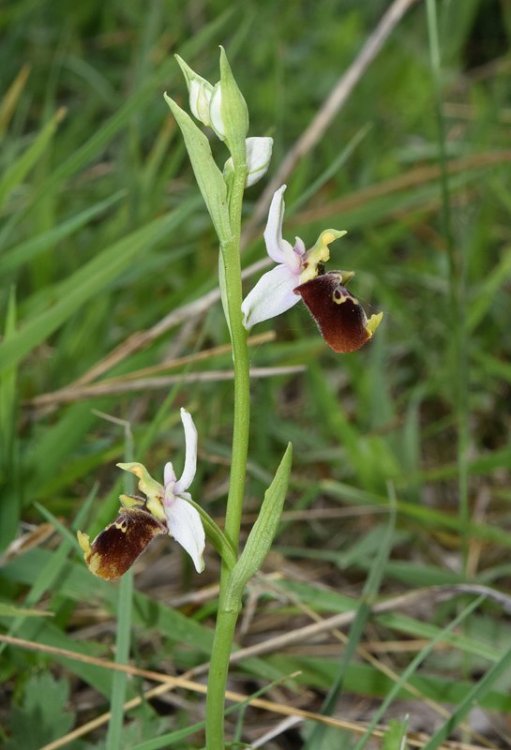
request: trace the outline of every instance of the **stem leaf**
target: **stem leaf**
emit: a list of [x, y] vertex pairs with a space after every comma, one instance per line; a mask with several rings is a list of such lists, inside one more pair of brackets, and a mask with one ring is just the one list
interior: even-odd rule
[[187, 113], [171, 98], [165, 92], [164, 97], [176, 120], [181, 130], [197, 182], [220, 241], [224, 242], [229, 240], [231, 233], [227, 203], [227, 190], [222, 174], [214, 160], [208, 139]]
[[257, 520], [252, 528], [242, 553], [232, 572], [231, 583], [231, 590], [240, 596], [247, 582], [260, 568], [270, 548], [277, 530], [287, 490], [292, 461], [292, 444], [289, 443], [272, 482], [266, 491]]

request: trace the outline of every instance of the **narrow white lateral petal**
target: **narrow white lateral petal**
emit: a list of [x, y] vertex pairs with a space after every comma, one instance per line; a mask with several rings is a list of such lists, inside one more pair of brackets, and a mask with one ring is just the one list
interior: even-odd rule
[[182, 475], [175, 485], [174, 490], [175, 494], [179, 494], [187, 490], [193, 481], [196, 472], [197, 456], [197, 431], [190, 413], [182, 407], [180, 412], [185, 434], [185, 462]]
[[197, 510], [184, 499], [180, 497], [175, 497], [172, 501], [167, 504], [165, 508], [166, 517], [170, 535], [181, 545], [190, 556], [198, 573], [201, 573], [204, 569], [204, 563], [203, 556], [205, 545], [205, 534], [201, 519]]
[[283, 185], [274, 193], [269, 211], [267, 223], [264, 233], [265, 242], [268, 255], [277, 263], [282, 263], [294, 270], [298, 270], [300, 263], [300, 258], [294, 253], [292, 245], [282, 237], [282, 229], [285, 206], [283, 195], [287, 186]]
[[244, 318], [243, 323], [247, 330], [257, 323], [274, 317], [286, 311], [296, 304], [300, 299], [299, 295], [295, 294], [293, 290], [299, 283], [299, 276], [284, 265], [279, 265], [263, 275], [242, 303], [242, 310]]

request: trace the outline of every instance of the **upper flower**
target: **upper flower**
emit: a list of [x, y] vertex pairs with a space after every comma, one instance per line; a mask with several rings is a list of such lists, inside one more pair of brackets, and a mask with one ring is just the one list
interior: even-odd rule
[[315, 244], [310, 250], [306, 250], [303, 241], [297, 237], [293, 246], [281, 236], [285, 204], [283, 196], [286, 186], [284, 185], [275, 192], [272, 200], [264, 236], [267, 252], [277, 266], [263, 275], [242, 303], [243, 320], [245, 328], [249, 329], [257, 323], [274, 317], [290, 308], [302, 299], [313, 316], [324, 339], [333, 350], [340, 353], [356, 351], [371, 338], [383, 317], [382, 312], [368, 318], [358, 300], [347, 291], [346, 285], [355, 274], [350, 271], [334, 271], [325, 273], [324, 264], [330, 259], [329, 245], [336, 239], [343, 236], [347, 232], [330, 229], [323, 231]]
[[282, 237], [282, 229], [285, 206], [283, 195], [286, 189], [285, 184], [275, 192], [270, 207], [267, 224], [264, 233], [267, 252], [271, 259], [279, 265], [264, 274], [242, 303], [242, 309], [245, 328], [249, 329], [257, 323], [274, 317], [286, 311], [300, 301], [300, 297], [295, 291], [296, 287], [316, 277], [321, 267], [330, 258], [329, 245], [336, 239], [343, 236], [347, 232], [330, 229], [323, 231], [315, 244], [310, 250], [306, 250], [304, 242], [297, 236], [293, 245]]
[[191, 416], [185, 409], [181, 409], [181, 417], [185, 434], [185, 463], [181, 477], [177, 480], [172, 463], [167, 462], [164, 468], [164, 484], [155, 481], [143, 465], [135, 462], [117, 464], [121, 469], [131, 472], [139, 479], [138, 488], [147, 497], [120, 495], [121, 507], [117, 519], [100, 533], [91, 544], [88, 535], [78, 532], [78, 540], [84, 552], [84, 558], [91, 572], [106, 579], [114, 579], [126, 572], [147, 545], [156, 535], [168, 533], [182, 546], [191, 557], [198, 573], [204, 569], [203, 555], [205, 544], [205, 534], [200, 515], [194, 506], [190, 504], [191, 496], [188, 491], [196, 472], [197, 450], [197, 432]]

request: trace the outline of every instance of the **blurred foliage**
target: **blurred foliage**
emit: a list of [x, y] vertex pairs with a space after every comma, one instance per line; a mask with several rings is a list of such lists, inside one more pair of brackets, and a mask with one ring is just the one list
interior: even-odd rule
[[[131, 422], [137, 458], [155, 475], [181, 448], [178, 406], [187, 405], [199, 428], [201, 460], [193, 496], [222, 518], [229, 461], [232, 398], [229, 380], [187, 381], [186, 376], [231, 369], [228, 352], [176, 364], [170, 373], [184, 376], [178, 385], [122, 391], [41, 406], [35, 399], [82, 379], [112, 351], [216, 287], [217, 248], [175, 125], [163, 100], [164, 90], [183, 103], [187, 92], [172, 54], [179, 53], [202, 75], [216, 82], [218, 44], [224, 44], [252, 117], [250, 134], [274, 136], [274, 171], [358, 53], [389, 3], [351, 0], [289, 3], [214, 0], [130, 2], [85, 0], [72, 6], [60, 0], [7, 0], [0, 8], [0, 281], [0, 544], [6, 553], [0, 579], [0, 603], [49, 611], [53, 618], [0, 617], [4, 632], [88, 654], [110, 656], [117, 588], [91, 578], [65, 528], [97, 530], [114, 516], [121, 485], [114, 464], [123, 456], [123, 432], [96, 411]], [[511, 10], [499, 0], [437, 2], [441, 69], [432, 67], [425, 4], [419, 3], [402, 20], [320, 142], [298, 164], [288, 182], [285, 237], [301, 236], [309, 245], [327, 225], [350, 231], [332, 250], [332, 266], [358, 271], [351, 286], [368, 311], [384, 310], [384, 323], [369, 347], [342, 358], [328, 351], [302, 305], [254, 332], [275, 329], [276, 340], [252, 347], [253, 367], [305, 365], [304, 373], [253, 380], [253, 422], [245, 533], [287, 441], [294, 442], [294, 467], [281, 533], [265, 570], [282, 578], [258, 581], [256, 614], [243, 637], [246, 645], [309, 622], [309, 617], [356, 610], [367, 576], [387, 544], [379, 594], [390, 596], [433, 584], [471, 581], [509, 589], [511, 566], [509, 402], [511, 398], [511, 252], [509, 164]], [[205, 577], [196, 579], [175, 547], [166, 540], [143, 555], [136, 580], [133, 662], [150, 669], [181, 671], [208, 659], [215, 598], [193, 599], [190, 590], [216, 582], [219, 563], [210, 549]], [[472, 686], [509, 648], [508, 627], [497, 605], [485, 604], [419, 666], [411, 682], [418, 692], [407, 725], [397, 699], [394, 730], [432, 729], [429, 700], [462, 705]], [[331, 636], [326, 655], [309, 644], [278, 654], [244, 660], [235, 669], [244, 690], [302, 669], [301, 679], [280, 690], [279, 699], [318, 710], [331, 686], [342, 678], [343, 717], [367, 718], [356, 713], [357, 697], [384, 697], [393, 679], [360, 654], [345, 666], [340, 642]], [[9, 647], [2, 652], [2, 723], [5, 740], [16, 743], [25, 714], [39, 710], [34, 694], [41, 668], [55, 672], [50, 693], [59, 705], [66, 703], [65, 684], [79, 725], [104, 710], [111, 687], [111, 675], [99, 667]], [[131, 372], [228, 343], [219, 303], [156, 336], [88, 382], [126, 383]], [[376, 616], [352, 646], [371, 638], [398, 675], [410, 661], [406, 643], [435, 637], [457, 614], [453, 600], [436, 607]], [[158, 698], [149, 714], [134, 719], [125, 747], [135, 747], [156, 732], [186, 728], [202, 717], [199, 703], [188, 696], [172, 704]], [[501, 674], [479, 699], [481, 707], [501, 712], [488, 735], [500, 748], [510, 713], [508, 676]], [[294, 728], [267, 746], [296, 747], [311, 731]], [[247, 710], [240, 735], [253, 740], [265, 727]], [[262, 227], [243, 255], [246, 265], [263, 256]], [[330, 729], [323, 746], [350, 747], [350, 735]], [[49, 737], [57, 737], [69, 724], [71, 714], [55, 712]], [[397, 526], [387, 541], [389, 498], [396, 491]], [[264, 186], [258, 185], [245, 196], [247, 218]], [[328, 170], [350, 143], [355, 144], [332, 175]], [[446, 156], [447, 183], [441, 186], [441, 150]], [[79, 743], [88, 746], [104, 736], [100, 730]], [[437, 120], [439, 95], [444, 136]], [[14, 694], [18, 708], [6, 711]], [[398, 638], [404, 651], [391, 651]], [[223, 164], [222, 145], [214, 149]]]

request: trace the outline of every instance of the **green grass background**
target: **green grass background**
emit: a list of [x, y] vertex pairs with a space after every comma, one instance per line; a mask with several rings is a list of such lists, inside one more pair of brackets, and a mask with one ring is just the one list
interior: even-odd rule
[[[417, 3], [397, 27], [319, 143], [298, 164], [288, 180], [285, 237], [301, 236], [309, 246], [327, 225], [350, 232], [332, 248], [332, 267], [357, 270], [351, 287], [369, 312], [384, 310], [384, 322], [369, 347], [346, 357], [330, 353], [302, 305], [253, 331], [275, 331], [275, 340], [252, 347], [253, 367], [305, 365], [302, 373], [255, 380], [245, 533], [289, 439], [294, 443], [293, 475], [285, 515], [265, 572], [280, 578], [259, 580], [257, 604], [243, 641], [245, 646], [339, 612], [357, 610], [345, 647], [333, 637], [240, 662], [233, 669], [233, 687], [247, 694], [301, 669], [300, 677], [270, 691], [271, 699], [359, 721], [394, 721], [385, 747], [398, 747], [409, 726], [430, 734], [433, 749], [465, 720], [464, 739], [510, 747], [509, 617], [493, 602], [452, 599], [375, 616], [368, 611], [373, 601], [433, 585], [472, 582], [509, 590], [511, 533], [510, 501], [511, 301], [510, 6], [496, 0]], [[217, 80], [218, 44], [223, 44], [250, 109], [250, 134], [274, 137], [273, 173], [361, 48], [389, 3], [348, 0], [288, 3], [211, 0], [153, 2], [10, 0], [0, 6], [0, 326], [0, 550], [0, 625], [6, 634], [111, 659], [118, 610], [132, 632], [130, 660], [142, 667], [177, 673], [208, 660], [217, 599], [191, 596], [217, 581], [219, 564], [210, 548], [206, 573], [198, 579], [175, 544], [154, 544], [137, 565], [132, 608], [125, 591], [89, 576], [73, 537], [76, 527], [95, 533], [114, 516], [123, 481], [114, 465], [129, 450], [157, 476], [166, 460], [181, 463], [183, 444], [177, 409], [183, 404], [193, 413], [200, 435], [200, 463], [192, 494], [218, 519], [224, 515], [232, 417], [232, 384], [223, 379], [186, 380], [192, 374], [231, 370], [228, 351], [177, 367], [171, 373], [186, 376], [171, 386], [38, 405], [33, 399], [73, 384], [123, 342], [216, 288], [217, 246], [178, 131], [162, 98], [163, 90], [185, 104], [186, 90], [173, 54], [177, 52], [208, 80]], [[38, 749], [114, 705], [117, 724], [88, 734], [67, 747], [203, 747], [201, 730], [187, 730], [203, 718], [203, 697], [183, 693], [180, 700], [146, 703], [122, 722], [122, 697], [141, 693], [140, 678], [119, 684], [102, 668], [2, 646], [0, 731], [6, 748]], [[123, 358], [93, 382], [111, 378], [228, 343], [228, 334], [218, 302]], [[358, 735], [305, 722], [265, 744], [265, 748], [355, 748]], [[248, 708], [229, 717], [229, 735], [241, 742], [253, 741], [278, 720]], [[244, 266], [264, 256], [261, 227], [244, 251]], [[479, 735], [471, 735], [466, 722], [472, 704], [480, 707]], [[393, 679], [359, 651], [376, 643], [373, 656], [393, 669]], [[98, 410], [131, 425], [132, 449], [120, 425], [104, 420]], [[248, 219], [262, 189], [261, 183], [245, 194]], [[12, 608], [36, 608], [52, 617], [31, 617]], [[427, 706], [429, 699], [443, 705], [448, 717]], [[220, 164], [226, 157], [221, 144], [213, 145]], [[421, 696], [411, 697], [398, 675]]]

